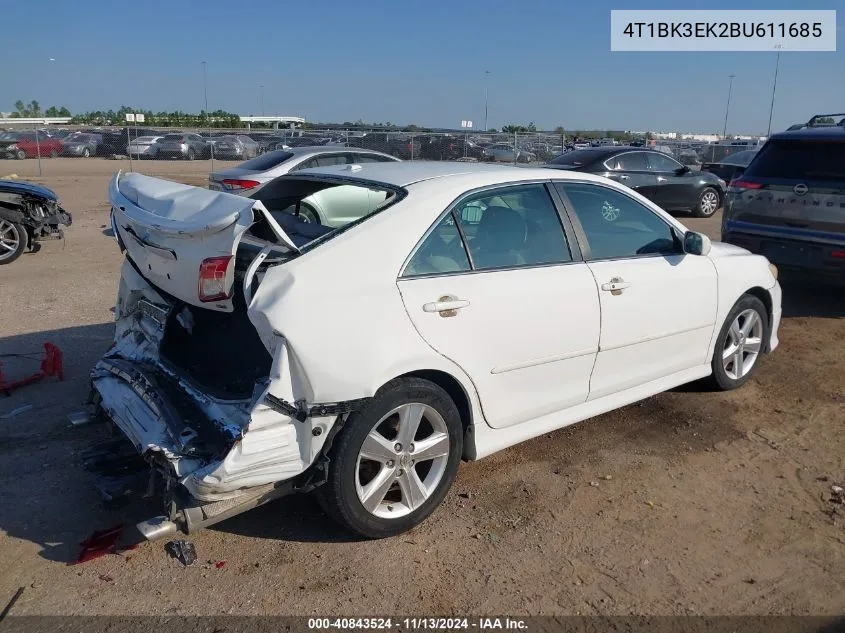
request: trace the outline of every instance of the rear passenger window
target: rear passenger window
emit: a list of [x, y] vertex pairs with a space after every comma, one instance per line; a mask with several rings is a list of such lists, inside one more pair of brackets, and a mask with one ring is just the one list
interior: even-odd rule
[[433, 274], [444, 274], [469, 271], [470, 266], [464, 246], [454, 220], [453, 214], [449, 214], [441, 221], [422, 243], [405, 269], [403, 276], [408, 277]]
[[314, 167], [322, 167], [336, 165], [343, 165], [348, 163], [346, 154], [333, 154], [329, 155], [319, 156], [312, 161]]
[[648, 167], [644, 153], [640, 152], [630, 152], [614, 156], [605, 163], [611, 170], [628, 171], [646, 171]]
[[559, 216], [550, 196], [543, 184], [534, 184], [487, 191], [467, 199], [456, 208], [460, 224], [467, 241], [473, 268], [478, 270], [569, 262], [571, 257]]

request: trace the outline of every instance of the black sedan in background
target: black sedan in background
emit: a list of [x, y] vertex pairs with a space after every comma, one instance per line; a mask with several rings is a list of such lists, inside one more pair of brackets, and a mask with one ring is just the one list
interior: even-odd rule
[[663, 152], [637, 147], [597, 147], [576, 150], [562, 154], [544, 166], [552, 168], [586, 172], [607, 177], [631, 188], [654, 202], [667, 211], [691, 211], [695, 217], [711, 217], [721, 205], [725, 195], [726, 183], [716, 175], [708, 172], [694, 171]]
[[743, 172], [757, 153], [758, 149], [742, 151], [727, 156], [716, 162], [710, 162], [702, 164], [701, 171], [706, 171], [714, 174], [728, 183]]

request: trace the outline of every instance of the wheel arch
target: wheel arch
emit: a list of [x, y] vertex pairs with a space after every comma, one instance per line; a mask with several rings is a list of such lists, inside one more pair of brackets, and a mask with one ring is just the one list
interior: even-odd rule
[[433, 369], [421, 369], [404, 373], [396, 378], [403, 378], [414, 377], [427, 380], [437, 385], [446, 391], [457, 407], [461, 420], [464, 436], [464, 460], [472, 459], [474, 455], [474, 448], [468, 451], [467, 449], [475, 446], [472, 437], [474, 423], [473, 418], [473, 410], [469, 395], [460, 381], [452, 375], [445, 371]]
[[[771, 295], [767, 290], [759, 286], [754, 286], [744, 293], [758, 298], [763, 304], [767, 313], [767, 323], [770, 332], [773, 324], [773, 303]], [[768, 353], [769, 351], [770, 341], [768, 336], [766, 341], [764, 341], [763, 352]]]

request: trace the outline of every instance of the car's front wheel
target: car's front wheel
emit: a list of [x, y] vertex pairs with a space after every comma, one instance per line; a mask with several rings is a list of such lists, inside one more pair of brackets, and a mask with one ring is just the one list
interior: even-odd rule
[[734, 389], [745, 383], [755, 371], [769, 335], [768, 311], [762, 301], [753, 295], [746, 294], [739, 299], [730, 312], [724, 323], [717, 339], [711, 364], [712, 370], [712, 380], [717, 388], [724, 390]]
[[316, 490], [318, 500], [327, 514], [348, 528], [368, 538], [382, 538], [405, 532], [425, 520], [443, 500], [456, 475], [463, 448], [463, 428], [457, 407], [448, 394], [438, 385], [420, 378], [400, 378], [385, 385], [365, 408], [351, 415], [338, 435], [329, 455], [331, 460], [327, 483]]
[[719, 208], [720, 198], [718, 191], [712, 187], [705, 187], [700, 194], [694, 213], [694, 217], [705, 218], [713, 216]]
[[6, 220], [0, 219], [0, 265], [9, 264], [18, 259], [25, 249], [28, 242], [28, 235], [23, 225]]

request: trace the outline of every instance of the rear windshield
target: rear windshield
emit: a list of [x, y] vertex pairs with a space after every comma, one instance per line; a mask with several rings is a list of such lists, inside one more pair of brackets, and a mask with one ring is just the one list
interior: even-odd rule
[[272, 168], [290, 159], [295, 154], [285, 151], [274, 151], [263, 154], [240, 164], [238, 168], [260, 171]]
[[758, 153], [757, 157], [747, 171], [746, 175], [754, 177], [802, 180], [845, 180], [845, 143], [828, 141], [774, 140], [767, 143]]
[[757, 154], [757, 150], [751, 151], [744, 151], [733, 154], [726, 157], [720, 162], [724, 164], [744, 166], [748, 165], [753, 157]]
[[549, 164], [569, 166], [580, 166], [590, 164], [599, 159], [608, 155], [607, 151], [587, 149], [581, 149], [565, 153], [551, 160]]

